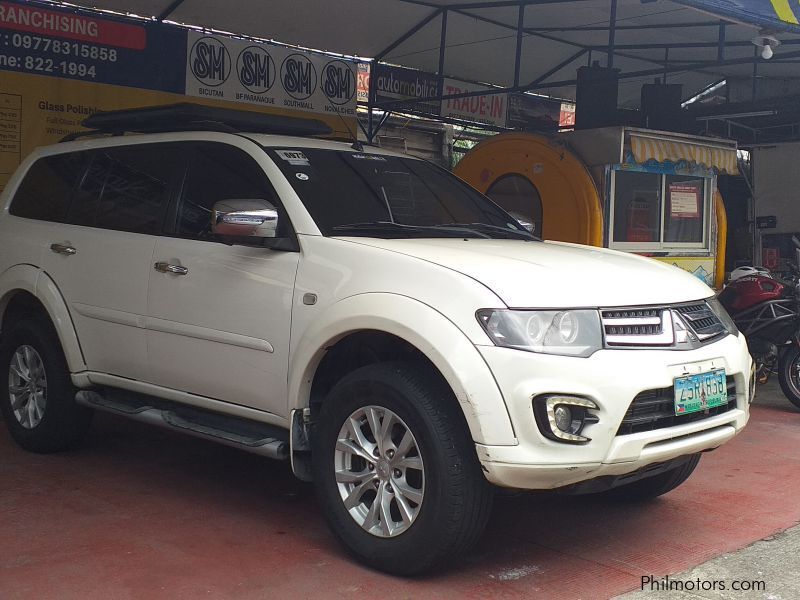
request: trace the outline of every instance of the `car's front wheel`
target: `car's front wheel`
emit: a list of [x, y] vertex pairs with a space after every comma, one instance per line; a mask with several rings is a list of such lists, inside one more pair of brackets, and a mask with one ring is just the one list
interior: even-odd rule
[[313, 443], [313, 466], [318, 497], [333, 532], [360, 560], [383, 571], [406, 575], [421, 572], [454, 559], [476, 542], [484, 528], [490, 512], [492, 491], [482, 474], [463, 416], [448, 387], [436, 377], [418, 366], [398, 362], [372, 365], [356, 370], [337, 383], [326, 398], [316, 424]]

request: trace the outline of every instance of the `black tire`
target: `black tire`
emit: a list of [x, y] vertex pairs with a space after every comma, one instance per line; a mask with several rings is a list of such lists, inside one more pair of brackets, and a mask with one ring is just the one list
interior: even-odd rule
[[[24, 449], [39, 453], [57, 452], [75, 447], [85, 436], [91, 422], [93, 410], [75, 404], [76, 388], [72, 385], [68, 368], [58, 337], [50, 322], [34, 316], [27, 316], [2, 333], [0, 340], [0, 409], [7, 427], [14, 440]], [[10, 387], [12, 361], [18, 349], [26, 346], [32, 348], [40, 358], [46, 382], [45, 402], [40, 420], [33, 426], [25, 427], [15, 414]]]
[[790, 348], [781, 353], [779, 360], [779, 383], [784, 394], [787, 398], [795, 407], [800, 408], [800, 348], [793, 344]]
[[686, 481], [696, 468], [700, 460], [700, 454], [694, 454], [684, 463], [674, 468], [654, 476], [641, 479], [632, 483], [613, 488], [605, 494], [616, 499], [638, 502], [650, 500], [667, 493], [676, 488]]
[[[361, 561], [374, 568], [397, 575], [417, 574], [454, 560], [477, 542], [484, 529], [491, 510], [493, 490], [484, 477], [462, 413], [448, 386], [424, 368], [410, 363], [395, 362], [371, 365], [358, 369], [338, 382], [325, 399], [314, 430], [312, 459], [317, 496], [329, 525], [342, 544]], [[362, 528], [345, 506], [335, 476], [336, 447], [339, 434], [346, 420], [358, 410], [372, 406], [387, 410], [403, 421], [400, 431], [410, 431], [414, 438], [424, 467], [424, 494], [415, 517], [403, 532], [393, 537], [380, 537]], [[386, 485], [392, 490], [391, 479]], [[376, 461], [376, 474], [380, 467]]]

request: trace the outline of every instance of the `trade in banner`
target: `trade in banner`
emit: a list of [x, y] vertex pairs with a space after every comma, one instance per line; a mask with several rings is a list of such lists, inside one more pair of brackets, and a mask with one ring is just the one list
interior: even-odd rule
[[[479, 123], [499, 127], [506, 127], [508, 93], [495, 93], [484, 95], [472, 96], [460, 98], [447, 98], [442, 100], [441, 111], [442, 116], [470, 122]], [[455, 95], [478, 92], [492, 89], [490, 87], [459, 81], [454, 79], [446, 78], [443, 84], [443, 96]]]

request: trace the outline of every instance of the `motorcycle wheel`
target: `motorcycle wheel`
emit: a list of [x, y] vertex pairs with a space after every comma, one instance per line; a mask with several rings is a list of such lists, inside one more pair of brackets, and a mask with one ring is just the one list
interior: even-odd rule
[[800, 348], [792, 344], [791, 348], [782, 353], [779, 359], [779, 383], [784, 394], [791, 403], [798, 408], [800, 408]]

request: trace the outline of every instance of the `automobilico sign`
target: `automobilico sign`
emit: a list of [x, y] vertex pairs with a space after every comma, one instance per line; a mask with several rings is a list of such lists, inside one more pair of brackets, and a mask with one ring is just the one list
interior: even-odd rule
[[275, 45], [189, 31], [187, 42], [186, 95], [212, 98], [272, 107], [306, 111], [355, 115], [356, 103], [356, 63], [345, 59], [332, 59], [328, 56]]

